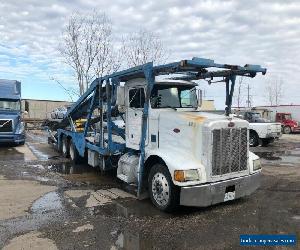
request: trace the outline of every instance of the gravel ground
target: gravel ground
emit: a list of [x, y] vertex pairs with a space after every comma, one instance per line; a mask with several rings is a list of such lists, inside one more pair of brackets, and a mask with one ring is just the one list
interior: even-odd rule
[[263, 180], [261, 188], [249, 197], [218, 205], [207, 208], [181, 208], [176, 214], [166, 214], [160, 212], [152, 206], [149, 200], [137, 201], [135, 197], [123, 191], [120, 183], [112, 173], [104, 175], [87, 166], [72, 166], [67, 160], [62, 158], [47, 144], [42, 132], [30, 132], [25, 146], [19, 147], [9, 147], [1, 146], [0, 151], [0, 185], [2, 192], [0, 199], [0, 248], [11, 249], [66, 249], [240, 249], [239, 242], [239, 234], [296, 234], [299, 242], [300, 233], [300, 135], [285, 135], [278, 141], [266, 147], [250, 148], [262, 158], [263, 168]]

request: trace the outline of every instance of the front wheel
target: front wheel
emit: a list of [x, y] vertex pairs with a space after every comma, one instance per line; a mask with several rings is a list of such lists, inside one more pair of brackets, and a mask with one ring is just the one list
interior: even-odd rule
[[165, 165], [159, 164], [155, 164], [151, 169], [149, 174], [148, 181], [148, 188], [151, 200], [154, 205], [159, 209], [166, 212], [170, 212], [175, 210], [179, 204], [179, 188], [173, 184], [171, 176], [168, 170]]
[[249, 135], [249, 144], [251, 147], [255, 147], [259, 145], [259, 138], [256, 132], [251, 131]]
[[289, 126], [285, 126], [283, 129], [283, 133], [286, 134], [290, 134], [291, 132], [291, 128]]

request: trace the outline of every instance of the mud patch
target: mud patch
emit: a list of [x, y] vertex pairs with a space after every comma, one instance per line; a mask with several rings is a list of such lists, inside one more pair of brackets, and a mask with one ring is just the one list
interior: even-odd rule
[[37, 160], [37, 159], [33, 153], [31, 151], [26, 145], [20, 146], [9, 145], [11, 146], [4, 145], [6, 146], [2, 145], [0, 147], [0, 157], [1, 161], [30, 161]]
[[36, 250], [45, 249], [52, 250], [56, 250], [58, 249], [53, 241], [47, 238], [43, 238], [41, 237], [41, 233], [37, 232], [32, 232], [25, 234], [12, 239], [3, 249], [6, 250], [29, 250], [33, 249]]
[[57, 188], [54, 186], [50, 186], [42, 185], [36, 181], [18, 180], [7, 180], [2, 178], [0, 181], [0, 190], [1, 188], [0, 197], [0, 220], [12, 218], [25, 215], [27, 211], [31, 204], [41, 196], [51, 191], [53, 191]]
[[300, 167], [300, 149], [296, 150], [295, 148], [294, 150], [278, 151], [263, 151], [253, 152], [261, 158], [266, 162], [268, 163], [272, 161], [276, 162], [279, 166], [282, 165], [286, 165], [291, 164], [295, 165], [299, 164]]

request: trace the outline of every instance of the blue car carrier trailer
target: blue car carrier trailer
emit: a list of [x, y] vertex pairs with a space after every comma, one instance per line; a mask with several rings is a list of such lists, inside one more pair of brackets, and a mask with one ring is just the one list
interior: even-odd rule
[[[191, 206], [206, 206], [238, 198], [252, 193], [258, 188], [260, 181], [260, 164], [259, 157], [249, 152], [249, 144], [248, 123], [230, 116], [236, 77], [241, 76], [253, 78], [259, 73], [266, 74], [266, 69], [258, 65], [249, 65], [241, 66], [215, 63], [212, 59], [194, 58], [162, 65], [154, 66], [152, 62], [108, 75], [94, 80], [88, 89], [68, 111], [50, 140], [65, 157], [69, 157], [75, 163], [84, 158], [88, 159], [88, 164], [94, 167], [99, 167], [103, 172], [117, 167], [117, 177], [127, 183], [136, 187], [137, 197], [141, 199], [149, 195], [155, 206], [164, 211], [173, 211], [178, 205]], [[226, 105], [224, 115], [217, 115], [199, 111], [196, 90], [198, 80], [206, 80], [210, 83], [215, 79], [225, 83]], [[76, 126], [79, 120], [83, 121], [84, 130], [79, 130]]]

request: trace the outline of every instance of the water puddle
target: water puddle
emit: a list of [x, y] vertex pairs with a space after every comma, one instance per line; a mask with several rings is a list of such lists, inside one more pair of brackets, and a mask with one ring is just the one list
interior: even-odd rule
[[57, 192], [49, 192], [37, 200], [32, 204], [31, 211], [33, 213], [42, 213], [54, 210], [60, 210], [63, 208], [61, 198]]
[[14, 146], [15, 145], [8, 145], [4, 144], [6, 145], [0, 145], [0, 161], [12, 161], [10, 160], [24, 161], [25, 159], [25, 155], [24, 153], [17, 150], [16, 149]]
[[62, 162], [64, 163], [52, 164], [47, 167], [46, 168], [51, 171], [54, 172], [61, 174], [64, 179], [75, 182], [82, 182], [86, 184], [96, 185], [103, 186], [111, 187], [120, 185], [117, 181], [116, 174], [112, 172], [103, 173], [102, 174], [98, 168], [94, 168], [86, 164], [75, 165], [69, 162]]
[[52, 164], [47, 167], [49, 171], [60, 173], [64, 175], [80, 174], [87, 173], [93, 173], [97, 174], [99, 172], [97, 169], [84, 164], [76, 165], [73, 164], [69, 162], [63, 162], [65, 163]]
[[267, 161], [267, 162], [274, 161], [281, 164], [300, 164], [300, 150], [299, 150], [293, 149], [295, 150], [280, 151], [262, 152], [255, 152], [258, 156]]
[[151, 204], [150, 200], [142, 200], [144, 201], [136, 200], [129, 200], [127, 201], [115, 201], [112, 203], [106, 204], [102, 206], [93, 207], [89, 209], [90, 214], [93, 215], [104, 215], [110, 217], [122, 217], [129, 218], [144, 217], [148, 217], [155, 218], [153, 217], [166, 218], [170, 218], [173, 216], [166, 213], [161, 212]]

